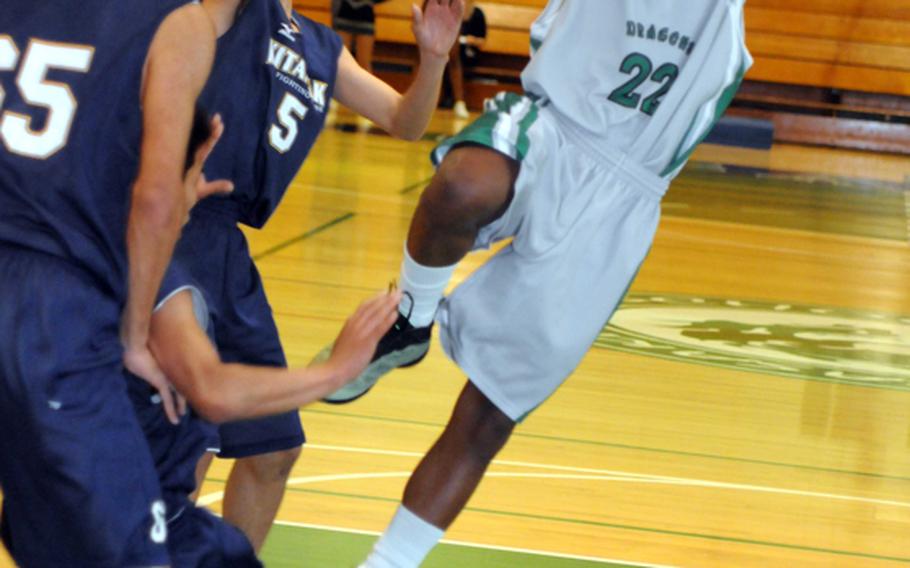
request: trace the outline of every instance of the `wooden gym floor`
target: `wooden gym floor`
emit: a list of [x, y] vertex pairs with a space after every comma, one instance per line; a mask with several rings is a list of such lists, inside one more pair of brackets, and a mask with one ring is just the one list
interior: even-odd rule
[[[431, 567], [750, 566], [884, 567], [910, 563], [910, 183], [910, 159], [802, 147], [776, 147], [768, 152], [705, 146], [700, 149], [665, 199], [663, 219], [652, 251], [622, 308], [568, 383], [518, 428], [476, 495], [426, 565]], [[331, 339], [355, 304], [397, 276], [403, 240], [422, 187], [432, 172], [427, 157], [433, 140], [409, 144], [357, 128], [355, 120], [339, 110], [336, 127], [328, 127], [267, 230], [248, 233], [275, 310], [291, 364], [302, 365]], [[265, 555], [268, 566], [354, 567], [393, 514], [407, 476], [444, 426], [464, 378], [434, 344], [429, 358], [417, 368], [392, 373], [366, 398], [347, 406], [314, 405], [301, 411], [309, 442], [297, 466]], [[229, 463], [216, 461], [201, 494], [216, 511]], [[456, 282], [466, 277], [487, 255], [471, 255], [456, 272]], [[458, 127], [443, 111], [430, 130], [443, 135]]]

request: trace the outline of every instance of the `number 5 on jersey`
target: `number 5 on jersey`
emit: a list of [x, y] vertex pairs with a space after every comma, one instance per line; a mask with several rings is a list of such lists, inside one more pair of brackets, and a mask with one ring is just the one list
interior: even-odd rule
[[298, 134], [298, 121], [303, 120], [309, 110], [298, 98], [286, 92], [276, 112], [278, 124], [272, 124], [269, 130], [269, 142], [280, 153], [286, 153], [292, 146]]
[[[94, 53], [94, 47], [50, 42], [32, 39], [22, 59], [22, 64], [16, 79], [16, 84], [24, 101], [33, 106], [48, 109], [44, 128], [38, 132], [31, 128], [31, 117], [8, 110], [0, 114], [0, 137], [9, 151], [29, 158], [47, 159], [65, 146], [78, 104], [67, 84], [46, 80], [47, 72], [52, 69], [84, 73], [88, 72]], [[19, 59], [19, 51], [9, 35], [0, 35], [0, 71], [14, 70]], [[0, 110], [4, 103], [6, 93], [0, 85]]]

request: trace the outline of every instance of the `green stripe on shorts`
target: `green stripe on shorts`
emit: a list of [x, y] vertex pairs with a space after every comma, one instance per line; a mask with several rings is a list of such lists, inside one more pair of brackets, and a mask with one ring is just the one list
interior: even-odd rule
[[451, 149], [462, 144], [473, 144], [488, 147], [519, 161], [523, 159], [530, 149], [530, 140], [528, 132], [538, 117], [538, 107], [528, 96], [509, 92], [503, 92], [485, 102], [485, 113], [455, 135], [444, 140], [432, 151], [431, 158], [433, 162], [437, 166]]

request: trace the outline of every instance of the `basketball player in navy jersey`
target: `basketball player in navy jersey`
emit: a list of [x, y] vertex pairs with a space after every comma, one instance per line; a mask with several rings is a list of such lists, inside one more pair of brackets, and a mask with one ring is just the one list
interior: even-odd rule
[[348, 320], [337, 340], [332, 355], [326, 362], [303, 369], [295, 369], [223, 363], [207, 334], [212, 314], [201, 290], [175, 262], [165, 277], [151, 325], [150, 345], [156, 357], [175, 388], [186, 395], [190, 408], [177, 425], [171, 424], [161, 410], [161, 400], [147, 383], [132, 377], [128, 382], [130, 395], [140, 423], [147, 437], [160, 480], [162, 495], [168, 511], [168, 543], [172, 565], [178, 568], [206, 566], [257, 567], [261, 565], [247, 537], [237, 529], [194, 503], [190, 498], [196, 484], [194, 468], [207, 449], [219, 447], [216, 423], [255, 418], [296, 409], [317, 400], [359, 375], [371, 359], [379, 339], [397, 318], [398, 293], [383, 294], [363, 304]]
[[[224, 362], [286, 367], [286, 361], [263, 286], [238, 223], [257, 228], [262, 227], [274, 211], [321, 130], [333, 97], [397, 137], [414, 140], [423, 134], [435, 107], [449, 51], [458, 34], [463, 8], [462, 0], [430, 0], [422, 10], [414, 8], [414, 31], [422, 60], [412, 86], [402, 95], [361, 68], [333, 31], [291, 11], [291, 0], [205, 0], [204, 5], [217, 25], [218, 50], [211, 80], [201, 98], [206, 107], [221, 112], [228, 130], [206, 165], [208, 177], [232, 179], [236, 187], [230, 197], [206, 199], [197, 206], [174, 255], [208, 294], [213, 308], [213, 337]], [[277, 416], [221, 426], [221, 457], [238, 458], [226, 484], [224, 518], [246, 532], [257, 551], [263, 543], [283, 497], [286, 480], [305, 440], [297, 410]], [[208, 467], [208, 458], [200, 464], [200, 473]]]
[[165, 510], [150, 453], [125, 390], [124, 363], [167, 396], [171, 393], [146, 344], [152, 305], [186, 211], [186, 191], [195, 187], [202, 164], [195, 164], [184, 179], [185, 155], [194, 104], [210, 70], [214, 52], [213, 26], [202, 8], [185, 0], [56, 1], [5, 0], [0, 16], [0, 340], [0, 460], [0, 484], [3, 488], [2, 540], [18, 564], [25, 567], [167, 565]]

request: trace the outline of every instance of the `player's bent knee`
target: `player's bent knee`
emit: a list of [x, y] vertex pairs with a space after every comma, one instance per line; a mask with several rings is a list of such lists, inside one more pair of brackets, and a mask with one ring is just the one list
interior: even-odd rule
[[493, 416], [479, 423], [472, 433], [472, 439], [468, 446], [474, 459], [479, 462], [488, 463], [493, 460], [509, 439], [514, 428], [514, 422], [508, 419], [503, 420], [502, 416]]
[[237, 463], [242, 467], [246, 468], [259, 480], [265, 482], [283, 481], [288, 478], [301, 453], [302, 448], [299, 446], [294, 448], [239, 459]]
[[493, 150], [476, 146], [462, 146], [450, 151], [440, 166], [431, 184], [422, 197], [425, 206], [431, 207], [441, 219], [449, 219], [471, 224], [482, 225], [494, 220], [508, 204], [518, 169], [517, 163]]
[[515, 424], [511, 419], [485, 398], [478, 404], [474, 404], [468, 416], [463, 416], [468, 420], [459, 420], [457, 424], [451, 424], [462, 436], [464, 445], [471, 458], [478, 462], [487, 463], [493, 459], [508, 441], [514, 428]]

